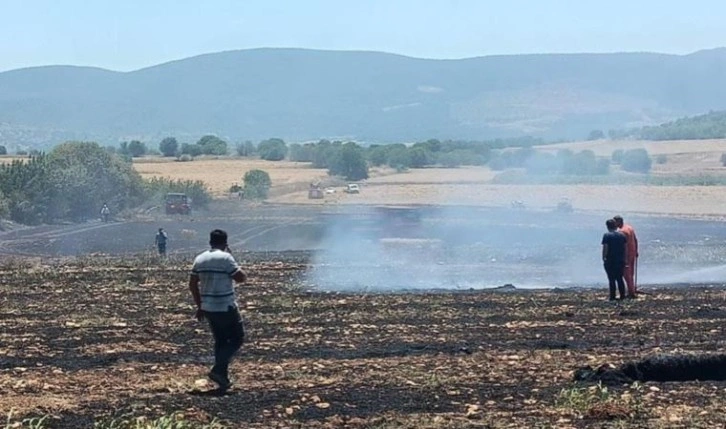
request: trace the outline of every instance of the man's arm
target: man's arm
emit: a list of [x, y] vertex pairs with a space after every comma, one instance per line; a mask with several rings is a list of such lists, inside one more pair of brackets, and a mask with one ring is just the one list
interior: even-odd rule
[[192, 295], [195, 304], [197, 309], [196, 312], [196, 317], [199, 321], [203, 319], [203, 312], [201, 309], [201, 296], [199, 288], [199, 276], [195, 274], [191, 274], [189, 280], [189, 289]]
[[246, 277], [247, 277], [244, 272], [240, 269], [239, 269], [232, 275], [233, 281], [234, 279], [236, 283], [243, 283], [246, 281]]
[[602, 259], [604, 263], [607, 259], [608, 248], [608, 244], [606, 243], [602, 245]]
[[635, 257], [638, 258], [639, 256], [638, 240], [636, 235], [634, 230], [633, 232], [633, 238], [635, 245]]

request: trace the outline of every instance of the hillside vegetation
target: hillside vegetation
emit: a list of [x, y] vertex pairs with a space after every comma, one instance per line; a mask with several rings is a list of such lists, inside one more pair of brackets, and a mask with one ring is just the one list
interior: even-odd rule
[[259, 139], [275, 135], [290, 140], [329, 138], [392, 142], [417, 140], [429, 138], [483, 139], [527, 134], [547, 138], [581, 138], [594, 129], [620, 129], [663, 122], [673, 118], [726, 108], [726, 82], [721, 78], [726, 64], [726, 49], [704, 51], [682, 56], [643, 53], [623, 54], [531, 55], [481, 57], [456, 60], [427, 60], [374, 52], [339, 52], [290, 49], [257, 49], [204, 55], [125, 73], [85, 67], [51, 66], [0, 72], [0, 145], [49, 145], [72, 139], [95, 140], [105, 144], [123, 139], [151, 140], [175, 134], [182, 142], [191, 142], [211, 132], [236, 142], [242, 139]]

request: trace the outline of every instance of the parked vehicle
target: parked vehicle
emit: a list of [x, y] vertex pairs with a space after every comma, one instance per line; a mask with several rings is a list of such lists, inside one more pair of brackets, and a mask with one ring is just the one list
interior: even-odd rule
[[183, 193], [169, 193], [166, 195], [165, 206], [165, 211], [167, 215], [175, 214], [190, 215], [192, 211], [191, 204], [191, 199], [187, 197], [187, 195]]
[[360, 191], [359, 185], [357, 184], [348, 184], [345, 190], [346, 193], [353, 194], [358, 194]]

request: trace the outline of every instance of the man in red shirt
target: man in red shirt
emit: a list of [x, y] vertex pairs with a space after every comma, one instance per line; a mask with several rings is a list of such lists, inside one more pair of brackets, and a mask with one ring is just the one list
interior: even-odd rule
[[619, 230], [619, 231], [625, 235], [627, 239], [626, 246], [627, 250], [626, 255], [626, 264], [624, 272], [624, 277], [628, 291], [628, 298], [635, 298], [637, 293], [637, 285], [634, 277], [637, 265], [637, 260], [639, 256], [638, 251], [638, 240], [634, 229], [631, 225], [625, 224], [622, 216], [617, 216], [613, 217]]

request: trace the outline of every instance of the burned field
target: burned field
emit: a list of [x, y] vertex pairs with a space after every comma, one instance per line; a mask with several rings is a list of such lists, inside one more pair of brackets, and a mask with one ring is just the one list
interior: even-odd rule
[[573, 370], [585, 365], [617, 364], [659, 353], [726, 353], [726, 290], [719, 286], [647, 289], [643, 299], [618, 305], [604, 301], [603, 290], [480, 291], [400, 294], [323, 293], [304, 290], [304, 277], [311, 261], [308, 252], [239, 253], [251, 280], [238, 289], [247, 328], [247, 342], [232, 368], [236, 387], [220, 397], [205, 380], [211, 356], [211, 339], [205, 324], [195, 321], [186, 285], [187, 261], [93, 257], [32, 263], [21, 259], [6, 259], [0, 273], [0, 412], [19, 422], [24, 418], [46, 416], [45, 427], [140, 427], [122, 423], [178, 413], [192, 428], [216, 419], [220, 427], [340, 427], [365, 428], [546, 427], [722, 427], [726, 422], [726, 381], [692, 381], [609, 386], [573, 383]]

